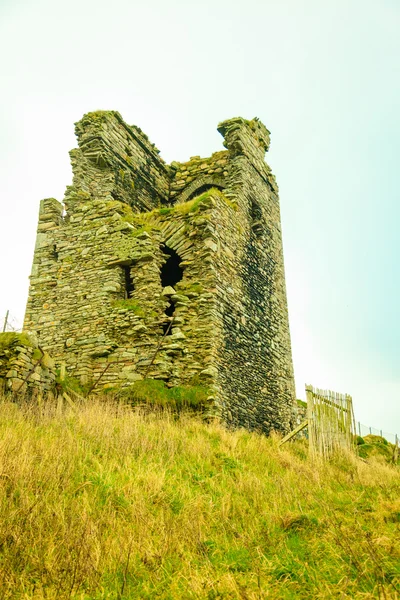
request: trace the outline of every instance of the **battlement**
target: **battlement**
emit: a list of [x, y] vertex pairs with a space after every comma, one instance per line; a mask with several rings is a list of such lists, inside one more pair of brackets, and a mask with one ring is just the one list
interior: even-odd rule
[[168, 386], [201, 384], [208, 391], [213, 413], [228, 423], [269, 432], [271, 428], [287, 431], [294, 422], [295, 399], [283, 259], [278, 192], [274, 176], [263, 158], [270, 142], [268, 129], [257, 119], [232, 118], [218, 125], [226, 147], [207, 158], [193, 157], [186, 162], [165, 164], [156, 148], [138, 127], [126, 125], [117, 111], [100, 111], [86, 114], [76, 125], [78, 147], [70, 152], [74, 181], [67, 189], [63, 204], [51, 199], [42, 200], [24, 328], [35, 333], [41, 346], [60, 364], [65, 362], [68, 373], [87, 384], [102, 379], [97, 391], [131, 386], [143, 378], [162, 379]]

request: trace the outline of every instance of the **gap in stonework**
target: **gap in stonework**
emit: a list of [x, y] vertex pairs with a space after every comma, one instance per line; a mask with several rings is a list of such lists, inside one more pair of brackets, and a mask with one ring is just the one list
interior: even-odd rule
[[134, 284], [133, 278], [131, 272], [131, 267], [129, 266], [124, 266], [122, 267], [124, 274], [125, 295], [125, 299], [128, 299], [132, 297], [134, 289], [135, 289]]
[[[183, 274], [183, 269], [179, 266], [182, 260], [176, 251], [165, 245], [161, 245], [161, 249], [164, 254], [168, 256], [166, 262], [162, 265], [160, 273], [161, 283], [163, 288], [170, 286], [174, 288], [177, 283], [182, 280]], [[172, 327], [169, 327], [172, 318], [174, 317], [175, 305], [170, 299], [169, 303], [165, 311], [165, 315], [167, 318], [162, 325], [164, 334], [171, 335], [172, 333]]]
[[204, 184], [198, 188], [195, 189], [189, 196], [187, 200], [189, 201], [190, 200], [210, 190], [211, 189], [216, 188], [222, 191], [224, 188], [223, 186], [217, 183], [207, 183], [209, 184]]

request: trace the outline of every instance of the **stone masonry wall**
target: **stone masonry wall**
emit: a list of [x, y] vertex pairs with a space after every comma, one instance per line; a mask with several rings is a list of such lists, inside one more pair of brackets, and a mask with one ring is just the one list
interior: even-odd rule
[[229, 161], [228, 152], [224, 151], [220, 151], [212, 154], [210, 158], [200, 158], [200, 156], [191, 157], [190, 161], [183, 163], [174, 162], [171, 164], [172, 176], [170, 191], [170, 200], [174, 202], [184, 202], [189, 199], [198, 190], [205, 186], [210, 187], [224, 188], [227, 184], [227, 178], [229, 174]]
[[34, 339], [30, 338], [26, 334], [12, 333], [8, 332], [6, 333], [0, 333], [0, 391], [3, 393], [13, 392], [14, 393], [28, 394], [34, 396], [45, 393], [54, 392], [55, 388], [56, 375], [54, 362], [47, 353], [41, 351]]
[[[127, 386], [142, 378], [163, 379], [169, 386], [201, 384], [209, 389], [215, 411], [226, 423], [269, 432], [272, 428], [287, 431], [295, 421], [295, 399], [286, 296], [278, 194], [275, 180], [263, 158], [269, 143], [269, 131], [257, 120], [232, 119], [219, 125], [227, 149], [208, 158], [192, 157], [191, 161], [166, 166], [140, 130], [126, 126], [117, 112], [89, 113], [76, 127], [80, 149], [70, 152], [74, 175], [73, 185], [67, 189], [64, 205], [53, 199], [42, 200], [24, 329], [35, 332], [43, 348], [51, 353], [57, 364], [65, 363], [69, 374], [88, 384], [101, 380], [95, 391]], [[160, 345], [160, 341], [173, 317], [172, 327]], [[165, 283], [167, 276], [176, 277], [172, 284]]]
[[[24, 328], [36, 332], [43, 347], [49, 349], [57, 362], [65, 361], [70, 373], [86, 382], [98, 378], [109, 360], [113, 363], [102, 379], [102, 387], [143, 378], [157, 347], [166, 319], [165, 309], [171, 300], [175, 307], [173, 329], [158, 353], [148, 377], [167, 379], [170, 383], [189, 382], [211, 364], [212, 330], [214, 297], [211, 291], [214, 284], [209, 233], [210, 223], [201, 213], [208, 210], [207, 197], [190, 211], [190, 203], [155, 211], [139, 216], [128, 206], [115, 201], [94, 201], [81, 195], [75, 203], [68, 202], [68, 219], [56, 224], [62, 208], [55, 200], [43, 200], [39, 221], [38, 244], [31, 279], [31, 288]], [[165, 295], [160, 278], [160, 271], [167, 258], [160, 245], [165, 244], [179, 254], [184, 277], [175, 287], [175, 294]], [[134, 282], [134, 289], [130, 298], [125, 297], [125, 271], [127, 267]], [[53, 225], [43, 233], [40, 229], [42, 222]], [[206, 372], [202, 377], [209, 380]]]
[[140, 129], [134, 126], [130, 127], [125, 124], [118, 112], [112, 111], [99, 111], [94, 113], [88, 113], [75, 127], [79, 148], [70, 152], [72, 166], [74, 174], [73, 185], [67, 189], [66, 198], [74, 197], [77, 190], [88, 193], [95, 199], [115, 199], [127, 203], [137, 211], [149, 210], [168, 200], [170, 171], [159, 156], [159, 152]]
[[294, 423], [296, 410], [294, 403], [295, 393], [287, 306], [278, 192], [275, 180], [268, 166], [264, 161], [264, 155], [269, 143], [269, 131], [257, 121], [248, 122], [243, 119], [232, 119], [221, 124], [218, 129], [225, 137], [225, 143], [230, 153], [230, 184], [224, 193], [237, 204], [236, 232], [219, 218], [221, 236], [234, 255], [228, 263], [229, 252], [223, 253], [221, 263], [216, 269], [221, 278], [220, 292], [224, 291], [222, 319], [224, 334], [224, 342], [218, 357], [221, 387], [226, 398], [227, 414], [225, 420], [243, 424], [250, 428], [260, 427], [265, 431], [275, 428], [288, 431]]

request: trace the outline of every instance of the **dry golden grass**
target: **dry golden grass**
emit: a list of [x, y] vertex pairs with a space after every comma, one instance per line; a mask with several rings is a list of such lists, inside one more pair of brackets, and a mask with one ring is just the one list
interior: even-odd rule
[[21, 406], [3, 400], [0, 404], [0, 598], [95, 599], [105, 598], [218, 599], [398, 598], [400, 582], [400, 469], [375, 462], [368, 464], [353, 457], [337, 457], [329, 464], [314, 464], [308, 461], [306, 442], [297, 442], [279, 450], [277, 437], [268, 438], [243, 431], [230, 432], [215, 424], [206, 424], [190, 416], [141, 415], [124, 406], [93, 400], [75, 408], [58, 408], [50, 402], [42, 406]]

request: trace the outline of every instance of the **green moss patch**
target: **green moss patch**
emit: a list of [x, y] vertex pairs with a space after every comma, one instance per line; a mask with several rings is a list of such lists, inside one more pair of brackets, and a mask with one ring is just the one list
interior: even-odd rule
[[81, 384], [78, 379], [75, 378], [68, 375], [64, 375], [63, 379], [60, 378], [60, 369], [57, 369], [56, 378], [56, 382], [61, 389], [61, 390], [66, 392], [67, 394], [71, 391], [80, 396], [86, 396], [89, 391], [91, 386], [90, 384], [84, 385]]
[[0, 333], [0, 351], [5, 350], [14, 346], [25, 346], [33, 348], [34, 346], [33, 342], [27, 334], [23, 333], [9, 332]]
[[206, 400], [209, 396], [209, 390], [201, 386], [177, 386], [168, 388], [163, 381], [151, 379], [145, 379], [134, 383], [123, 395], [135, 404], [145, 404], [150, 407], [167, 408], [179, 412], [187, 409], [198, 412], [202, 412], [210, 403]]
[[178, 213], [183, 214], [190, 214], [196, 212], [201, 208], [201, 204], [207, 204], [207, 200], [217, 195], [222, 198], [228, 203], [230, 202], [218, 188], [212, 188], [201, 194], [192, 199], [180, 204], [178, 204], [173, 207]]
[[144, 317], [145, 315], [145, 311], [136, 300], [132, 299], [121, 299], [113, 302], [113, 308], [118, 309], [122, 309], [130, 311], [139, 316]]

